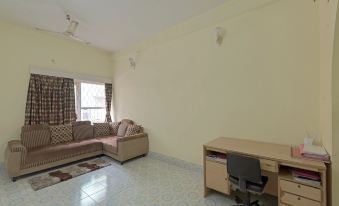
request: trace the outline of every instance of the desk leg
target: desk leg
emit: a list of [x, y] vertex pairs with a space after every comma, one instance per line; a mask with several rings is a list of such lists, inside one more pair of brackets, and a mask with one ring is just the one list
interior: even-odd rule
[[210, 192], [211, 189], [210, 189], [206, 187], [204, 189], [204, 197], [207, 197]]
[[203, 166], [204, 182], [204, 196], [205, 198], [208, 194], [210, 190], [210, 189], [206, 187], [206, 149], [207, 148], [203, 147]]
[[327, 203], [327, 175], [326, 170], [322, 170], [321, 173], [321, 178], [323, 189], [322, 200], [323, 198], [323, 206], [328, 206]]

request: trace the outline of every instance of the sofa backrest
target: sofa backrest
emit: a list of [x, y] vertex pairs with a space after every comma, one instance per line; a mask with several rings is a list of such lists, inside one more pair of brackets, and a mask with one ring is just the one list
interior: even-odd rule
[[45, 146], [50, 144], [51, 142], [50, 134], [50, 130], [48, 125], [26, 125], [22, 127], [21, 132], [21, 140], [23, 145], [29, 150], [39, 147]]
[[94, 136], [94, 127], [92, 126], [90, 121], [81, 121], [73, 123], [73, 136], [75, 141], [80, 140], [93, 138]]

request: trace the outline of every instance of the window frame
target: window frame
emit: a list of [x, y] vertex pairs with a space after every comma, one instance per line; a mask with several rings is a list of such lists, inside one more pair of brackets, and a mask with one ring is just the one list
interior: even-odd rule
[[[100, 85], [105, 86], [105, 83], [100, 82], [96, 82], [83, 80], [74, 80], [75, 90], [75, 105], [76, 111], [77, 121], [86, 121], [82, 119], [82, 110], [85, 109], [102, 109], [106, 110], [106, 106], [100, 107], [82, 107], [81, 94], [82, 96], [81, 85], [83, 83], [96, 85]], [[93, 123], [93, 122], [91, 119], [90, 121]], [[103, 123], [105, 121], [104, 119]], [[104, 118], [105, 120], [105, 115]], [[106, 97], [106, 94], [105, 95]]]

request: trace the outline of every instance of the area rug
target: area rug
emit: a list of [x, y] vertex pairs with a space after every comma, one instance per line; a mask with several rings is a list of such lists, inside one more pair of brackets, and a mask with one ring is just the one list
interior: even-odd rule
[[101, 158], [91, 160], [87, 161], [74, 165], [70, 166], [45, 174], [29, 179], [29, 183], [31, 184], [32, 189], [36, 191], [49, 186], [65, 181], [84, 174], [97, 170], [110, 165], [111, 163], [108, 161]]

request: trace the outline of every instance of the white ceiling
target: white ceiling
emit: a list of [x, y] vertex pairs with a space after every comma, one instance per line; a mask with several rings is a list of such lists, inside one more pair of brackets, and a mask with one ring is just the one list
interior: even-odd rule
[[0, 0], [0, 18], [7, 19], [31, 27], [38, 27], [50, 30], [59, 31], [64, 31], [68, 25], [65, 16], [65, 12], [70, 14], [74, 18], [81, 22], [75, 34], [93, 45], [109, 51], [115, 51], [123, 49], [140, 42], [180, 22], [208, 11], [226, 2], [228, 0]]

